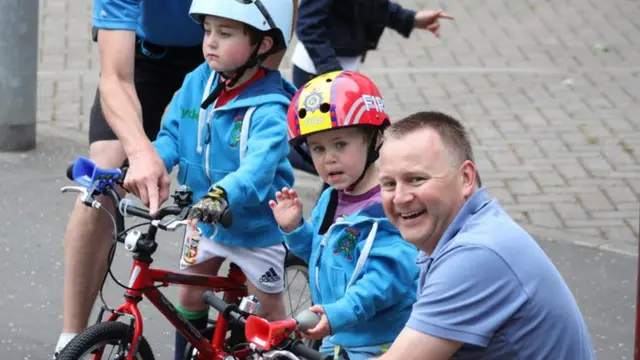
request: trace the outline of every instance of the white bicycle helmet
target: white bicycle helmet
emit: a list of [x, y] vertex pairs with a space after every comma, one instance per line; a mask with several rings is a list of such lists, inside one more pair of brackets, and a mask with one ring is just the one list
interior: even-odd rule
[[224, 88], [233, 87], [248, 69], [258, 64], [272, 54], [288, 48], [291, 38], [294, 8], [293, 0], [193, 0], [189, 12], [195, 22], [202, 24], [205, 16], [209, 15], [221, 17], [237, 21], [248, 25], [260, 31], [263, 37], [268, 36], [273, 37], [273, 45], [267, 52], [258, 55], [259, 46], [256, 46], [253, 52], [242, 66], [227, 73], [220, 73], [224, 81], [218, 83], [214, 89], [200, 106], [205, 109], [216, 100]]
[[190, 16], [198, 23], [202, 24], [204, 16], [211, 15], [230, 19], [247, 24], [261, 31], [270, 32], [278, 38], [274, 40], [274, 45], [269, 53], [273, 53], [283, 49], [288, 48], [291, 38], [294, 8], [293, 0], [193, 0], [190, 9]]

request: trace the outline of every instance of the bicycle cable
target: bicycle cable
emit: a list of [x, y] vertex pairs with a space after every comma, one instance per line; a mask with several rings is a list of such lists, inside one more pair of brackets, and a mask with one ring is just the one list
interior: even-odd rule
[[[112, 245], [110, 249], [107, 263], [108, 271], [104, 275], [100, 288], [99, 292], [101, 300], [105, 308], [112, 313], [117, 310], [110, 308], [107, 304], [103, 294], [103, 290], [108, 274], [111, 274], [111, 270], [110, 270], [115, 253], [115, 249], [117, 244], [117, 233], [115, 237], [114, 236], [115, 241]], [[102, 206], [100, 206], [100, 210], [101, 209], [107, 213], [112, 222], [113, 228], [117, 230], [117, 225], [114, 216], [107, 210]], [[114, 231], [115, 234], [118, 231]]]
[[231, 347], [229, 353], [231, 354], [227, 356], [229, 356], [233, 358], [235, 360], [240, 360], [239, 358], [232, 354], [236, 351], [236, 349], [241, 347], [242, 346], [250, 346], [250, 343], [246, 342], [242, 342], [244, 343], [239, 343], [232, 346]]
[[138, 224], [130, 226], [130, 227], [124, 230], [118, 234], [118, 238], [124, 234], [125, 234], [134, 229], [139, 227], [151, 224], [151, 222], [144, 222], [139, 224]]
[[[137, 227], [145, 225], [150, 224], [150, 222], [146, 222], [134, 225], [130, 227], [118, 234], [114, 231], [113, 243], [109, 251], [109, 254], [107, 262], [107, 271], [104, 276], [99, 291], [101, 300], [103, 304], [108, 310], [112, 312], [117, 311], [107, 305], [103, 293], [104, 284], [106, 283], [107, 275], [109, 275], [116, 284], [123, 288], [127, 290], [134, 291], [145, 291], [156, 288], [159, 288], [163, 286], [163, 284], [161, 284], [150, 287], [135, 289], [127, 286], [122, 283], [116, 278], [111, 269], [112, 264], [115, 257], [115, 252], [117, 248], [118, 239], [119, 235], [127, 232]], [[106, 212], [110, 219], [112, 223], [114, 229], [117, 230], [117, 225], [114, 216], [106, 209], [102, 206], [98, 207]]]

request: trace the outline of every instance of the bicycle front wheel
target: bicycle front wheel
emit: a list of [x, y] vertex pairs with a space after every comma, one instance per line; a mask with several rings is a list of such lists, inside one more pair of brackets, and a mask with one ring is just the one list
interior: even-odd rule
[[285, 288], [284, 292], [285, 308], [287, 317], [292, 317], [302, 310], [307, 309], [312, 306], [312, 302], [309, 284], [309, 276], [308, 265], [303, 261], [291, 253], [289, 253], [285, 262]]
[[[112, 321], [100, 323], [93, 325], [75, 337], [64, 349], [56, 360], [108, 360], [125, 359], [130, 349], [130, 339], [126, 338], [131, 335], [128, 325], [122, 322]], [[138, 360], [155, 360], [153, 353], [146, 339], [141, 337], [135, 357]], [[95, 354], [101, 352], [102, 355]]]
[[[285, 291], [284, 293], [285, 307], [287, 317], [293, 317], [302, 310], [307, 309], [313, 305], [309, 285], [309, 274], [308, 265], [302, 260], [291, 253], [289, 253], [285, 263]], [[319, 349], [321, 344], [321, 340], [302, 339], [303, 344], [315, 350]]]

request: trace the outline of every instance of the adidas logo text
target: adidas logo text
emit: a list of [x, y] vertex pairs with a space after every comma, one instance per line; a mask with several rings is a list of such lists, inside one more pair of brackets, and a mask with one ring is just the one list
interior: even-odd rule
[[265, 283], [272, 282], [280, 281], [282, 279], [277, 274], [273, 268], [269, 268], [269, 270], [264, 274], [263, 274], [259, 280], [261, 283]]

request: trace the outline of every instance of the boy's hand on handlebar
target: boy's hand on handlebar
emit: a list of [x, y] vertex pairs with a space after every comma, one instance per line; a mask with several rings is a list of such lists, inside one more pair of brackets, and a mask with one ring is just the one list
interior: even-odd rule
[[156, 214], [159, 208], [169, 197], [170, 179], [163, 161], [157, 154], [153, 148], [141, 152], [129, 157], [129, 165], [126, 176], [124, 180], [124, 186], [132, 193], [142, 200], [145, 206], [149, 206], [149, 211], [152, 215]]
[[228, 208], [228, 205], [226, 193], [223, 189], [217, 186], [215, 186], [210, 189], [209, 193], [202, 197], [191, 209], [188, 216], [188, 220], [193, 220], [191, 223], [193, 227], [197, 221], [202, 221], [211, 224], [219, 222]]
[[302, 221], [302, 204], [295, 190], [284, 187], [281, 192], [276, 192], [276, 200], [270, 200], [269, 205], [273, 212], [275, 218], [282, 230], [288, 233], [299, 227]]
[[320, 340], [327, 336], [331, 334], [331, 327], [327, 317], [322, 306], [318, 305], [315, 305], [308, 309], [322, 316], [319, 322], [314, 328], [310, 329], [305, 332], [302, 332], [302, 335], [306, 338], [314, 340]]

